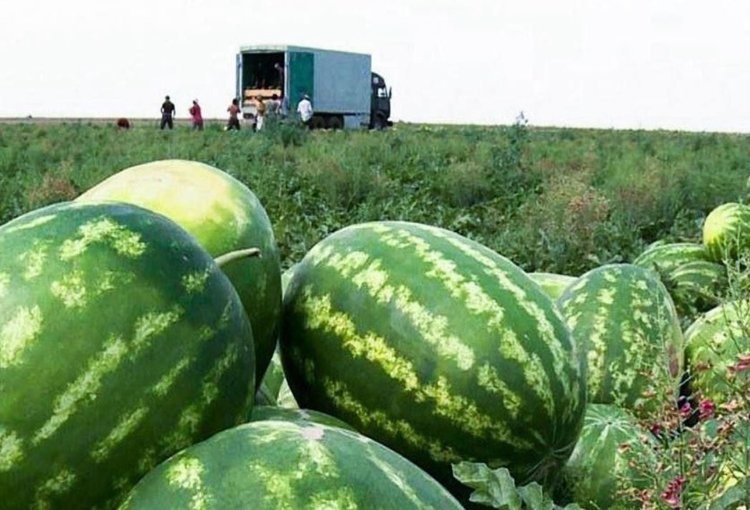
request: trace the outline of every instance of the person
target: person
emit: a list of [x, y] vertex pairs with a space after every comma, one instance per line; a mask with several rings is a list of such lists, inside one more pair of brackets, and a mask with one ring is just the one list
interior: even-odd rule
[[162, 116], [160, 125], [160, 129], [163, 130], [166, 125], [170, 130], [173, 129], [173, 119], [175, 112], [175, 105], [171, 102], [169, 94], [167, 95], [161, 107], [161, 112]]
[[256, 130], [261, 130], [263, 126], [267, 109], [266, 105], [261, 96], [259, 94], [256, 98]]
[[271, 98], [267, 105], [267, 113], [269, 117], [274, 117], [274, 118], [278, 116], [280, 112], [281, 104], [278, 94], [274, 93]]
[[229, 117], [227, 126], [225, 130], [231, 130], [233, 129], [240, 130], [240, 125], [238, 115], [241, 111], [238, 103], [238, 99], [235, 98], [227, 109], [229, 113]]
[[299, 103], [297, 109], [301, 121], [304, 126], [309, 128], [310, 126], [311, 119], [313, 115], [313, 109], [308, 95], [304, 94], [301, 101]]
[[192, 120], [193, 130], [202, 130], [204, 125], [202, 115], [201, 108], [198, 103], [197, 99], [193, 100], [193, 104], [189, 110]]
[[274, 67], [277, 72], [278, 76], [277, 88], [281, 90], [282, 95], [283, 95], [284, 83], [284, 68], [282, 64], [278, 62], [274, 64]]

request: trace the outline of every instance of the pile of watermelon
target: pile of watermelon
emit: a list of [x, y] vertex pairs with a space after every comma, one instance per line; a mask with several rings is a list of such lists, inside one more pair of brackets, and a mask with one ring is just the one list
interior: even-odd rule
[[[705, 244], [677, 243], [652, 245], [631, 264], [608, 264], [580, 276], [526, 273], [502, 255], [457, 233], [423, 224], [387, 220], [350, 226], [325, 238], [283, 275], [269, 217], [253, 192], [224, 171], [196, 162], [168, 159], [121, 170], [71, 202], [57, 204], [25, 214], [0, 227], [0, 507], [9, 509], [45, 508], [206, 509], [245, 508], [457, 508], [474, 504], [470, 489], [453, 478], [452, 465], [469, 462], [508, 470], [517, 483], [539, 482], [549, 488], [566, 479], [572, 499], [585, 508], [617, 508], [616, 491], [622, 476], [637, 481], [649, 474], [633, 467], [655, 465], [651, 438], [639, 428], [637, 418], [676, 401], [682, 375], [697, 363], [723, 369], [737, 350], [713, 348], [732, 335], [731, 315], [710, 309], [722, 303], [728, 265], [750, 245], [750, 214], [739, 204], [723, 206], [706, 221]], [[721, 388], [710, 370], [694, 380], [698, 389], [720, 399]]]

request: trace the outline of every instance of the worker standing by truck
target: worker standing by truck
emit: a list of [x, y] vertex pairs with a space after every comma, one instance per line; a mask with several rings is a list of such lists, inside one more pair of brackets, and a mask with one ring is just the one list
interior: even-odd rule
[[258, 131], [262, 129], [264, 124], [267, 109], [266, 104], [260, 95], [256, 97], [256, 130]]
[[163, 130], [167, 126], [170, 130], [173, 129], [173, 119], [175, 111], [175, 105], [171, 102], [169, 94], [167, 95], [161, 107], [161, 112], [162, 116], [160, 125], [160, 129]]
[[232, 102], [227, 109], [229, 116], [228, 123], [225, 129], [228, 131], [234, 129], [240, 131], [240, 125], [238, 115], [240, 112], [239, 101], [235, 98]]
[[299, 103], [297, 108], [302, 124], [306, 127], [310, 128], [310, 122], [312, 118], [313, 114], [313, 108], [308, 95], [304, 94], [301, 101]]
[[195, 99], [192, 106], [189, 110], [192, 120], [193, 130], [203, 130], [203, 120], [202, 115], [201, 108], [198, 103], [197, 99]]

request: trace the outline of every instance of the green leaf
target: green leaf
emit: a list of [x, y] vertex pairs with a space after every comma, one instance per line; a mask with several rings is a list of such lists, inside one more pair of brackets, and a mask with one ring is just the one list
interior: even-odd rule
[[740, 504], [746, 502], [750, 494], [746, 491], [746, 487], [744, 483], [740, 483], [730, 488], [719, 497], [712, 502], [709, 510], [727, 510], [739, 508]]
[[[507, 468], [492, 469], [482, 463], [461, 462], [452, 466], [454, 478], [475, 490], [470, 496], [469, 501], [502, 510], [558, 510], [562, 507], [557, 506], [548, 495], [544, 493], [543, 488], [536, 482], [517, 488], [514, 480]], [[561, 510], [582, 510], [577, 504], [569, 504]]]
[[452, 466], [454, 477], [462, 483], [476, 490], [470, 495], [470, 501], [503, 510], [522, 510], [521, 500], [516, 490], [515, 483], [508, 470], [504, 468], [493, 470], [482, 463], [461, 462]]
[[537, 482], [533, 482], [525, 486], [519, 487], [517, 491], [529, 510], [554, 510], [556, 507], [551, 498], [544, 493], [542, 488]]

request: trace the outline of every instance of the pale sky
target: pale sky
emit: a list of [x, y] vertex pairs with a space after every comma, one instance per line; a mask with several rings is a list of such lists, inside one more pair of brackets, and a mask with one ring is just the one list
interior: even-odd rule
[[107, 117], [158, 117], [163, 96], [169, 93], [177, 107], [177, 117], [186, 117], [191, 100], [198, 97], [206, 117], [223, 117], [234, 92], [234, 62], [239, 46], [255, 44], [286, 44], [370, 53], [374, 71], [381, 73], [393, 90], [393, 120], [431, 123], [510, 124], [521, 110], [533, 125], [750, 132], [750, 2], [743, 0], [596, 0], [462, 0], [374, 0], [250, 0], [0, 0], [0, 116]]

